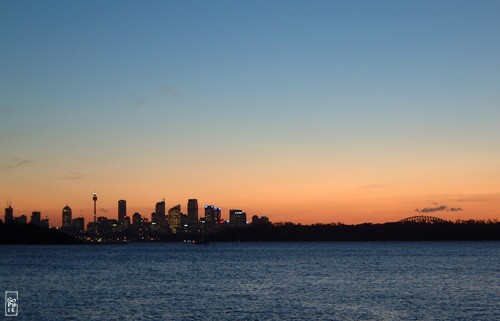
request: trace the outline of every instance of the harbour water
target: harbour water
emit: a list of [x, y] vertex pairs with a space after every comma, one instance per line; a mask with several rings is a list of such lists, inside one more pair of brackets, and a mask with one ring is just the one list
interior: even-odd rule
[[500, 320], [500, 242], [334, 242], [329, 243], [215, 243], [197, 246], [183, 243], [142, 243], [115, 245], [0, 246], [0, 291], [19, 291], [19, 320], [369, 320]]

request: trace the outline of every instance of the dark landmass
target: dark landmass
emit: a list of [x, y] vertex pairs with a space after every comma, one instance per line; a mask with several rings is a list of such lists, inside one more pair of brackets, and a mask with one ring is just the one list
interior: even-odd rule
[[45, 228], [32, 224], [25, 224], [11, 223], [5, 224], [0, 222], [0, 244], [81, 244], [82, 242], [74, 237], [54, 229]]
[[[205, 240], [209, 242], [285, 242], [289, 241], [304, 242], [313, 241], [317, 242], [328, 241], [447, 241], [500, 240], [500, 222], [494, 221], [477, 221], [472, 220], [459, 222], [421, 223], [395, 222], [397, 223], [347, 225], [341, 224], [323, 224], [305, 225], [289, 223], [284, 223], [253, 225], [223, 229], [205, 236]], [[89, 241], [82, 237], [68, 235], [60, 230], [41, 227], [33, 224], [0, 223], [0, 244], [70, 244], [95, 243], [95, 241]], [[132, 242], [181, 242], [186, 240], [200, 242], [199, 235], [187, 233], [180, 233], [176, 234], [164, 234], [148, 239], [124, 238]], [[112, 243], [124, 243], [122, 238], [116, 237], [103, 240], [101, 244]]]
[[500, 240], [500, 223], [495, 221], [467, 221], [460, 223], [398, 223], [348, 225], [338, 224], [328, 224], [300, 225], [289, 223], [264, 226], [247, 227], [227, 230], [208, 236], [208, 240], [212, 242], [229, 242], [290, 241], [413, 241], [454, 241], [477, 240]]

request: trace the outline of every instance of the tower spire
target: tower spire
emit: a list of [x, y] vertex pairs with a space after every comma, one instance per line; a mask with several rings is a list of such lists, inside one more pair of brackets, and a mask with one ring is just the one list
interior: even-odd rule
[[96, 215], [96, 203], [98, 198], [97, 197], [97, 193], [94, 192], [93, 194], [94, 210], [94, 232], [97, 236], [97, 232]]

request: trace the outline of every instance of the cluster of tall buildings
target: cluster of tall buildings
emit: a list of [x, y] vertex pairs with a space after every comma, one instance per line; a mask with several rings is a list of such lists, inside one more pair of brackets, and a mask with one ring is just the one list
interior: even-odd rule
[[229, 225], [234, 227], [247, 225], [246, 213], [240, 210], [229, 210], [230, 219], [225, 221], [222, 217], [222, 209], [213, 205], [208, 205], [204, 206], [204, 216], [200, 216], [200, 209], [197, 199], [189, 199], [187, 203], [187, 213], [183, 213], [181, 203], [174, 206], [167, 210], [165, 199], [155, 203], [155, 210], [151, 215], [150, 219], [137, 212], [132, 215], [132, 219], [127, 213], [127, 204], [126, 200], [119, 200], [116, 220], [98, 216], [96, 224], [92, 222], [88, 224], [87, 231], [94, 231], [104, 228], [108, 230], [124, 230], [131, 229], [135, 231], [145, 230], [149, 231], [174, 234], [181, 233], [193, 233], [199, 231], [202, 224], [208, 233], [213, 233], [220, 229], [221, 225]]
[[[11, 223], [13, 222], [23, 224], [29, 223], [27, 221], [27, 216], [23, 214], [21, 216], [15, 217], [14, 215], [14, 211], [10, 203], [7, 208], [5, 208], [4, 222], [7, 223]], [[33, 224], [43, 227], [49, 227], [49, 218], [47, 217], [46, 216], [43, 220], [41, 217], [41, 212], [39, 211], [33, 211], [31, 216], [30, 219], [30, 223]]]
[[[127, 200], [118, 200], [116, 218], [110, 218], [103, 216], [96, 217], [96, 194], [94, 194], [94, 220], [86, 225], [84, 217], [73, 218], [72, 210], [67, 204], [62, 210], [62, 224], [60, 230], [73, 235], [128, 235], [141, 238], [157, 235], [185, 233], [197, 233], [202, 232], [208, 234], [214, 233], [224, 228], [241, 227], [248, 224], [246, 213], [238, 208], [229, 210], [229, 217], [226, 221], [222, 216], [222, 209], [213, 205], [206, 205], [200, 209], [197, 199], [189, 199], [187, 203], [187, 213], [183, 212], [180, 203], [167, 210], [165, 198], [155, 204], [155, 210], [149, 218], [136, 212], [130, 217], [127, 212]], [[27, 218], [24, 214], [19, 217], [14, 217], [13, 209], [10, 204], [5, 210], [5, 223], [15, 222], [20, 223], [27, 223]], [[33, 211], [30, 223], [42, 226], [49, 227], [49, 217], [42, 219], [40, 211]]]

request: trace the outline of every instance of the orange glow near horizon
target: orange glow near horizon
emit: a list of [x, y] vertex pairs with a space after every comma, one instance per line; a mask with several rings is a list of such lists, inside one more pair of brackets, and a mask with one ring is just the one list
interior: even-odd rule
[[[239, 195], [228, 195], [224, 200], [213, 193], [201, 193], [197, 195], [182, 196], [174, 194], [166, 195], [167, 209], [180, 203], [183, 213], [187, 211], [187, 198], [197, 198], [200, 209], [199, 214], [203, 217], [203, 205], [212, 204], [223, 209], [223, 218], [228, 219], [229, 209], [238, 208], [246, 212], [249, 221], [253, 215], [269, 217], [272, 222], [291, 222], [305, 224], [341, 222], [345, 224], [378, 223], [397, 221], [407, 217], [424, 214], [449, 220], [466, 219], [499, 219], [500, 194], [451, 194], [410, 196], [402, 195], [392, 195], [388, 192], [381, 193], [374, 187], [364, 194], [352, 192], [351, 193], [335, 194], [330, 198], [325, 194], [312, 197], [311, 192], [302, 195], [289, 190], [281, 195], [264, 191], [257, 195], [243, 197]], [[151, 196], [144, 192], [129, 196], [110, 191], [98, 192], [97, 215], [116, 220], [118, 199], [127, 199], [127, 213], [130, 217], [136, 212], [149, 219], [156, 203], [162, 199], [163, 195]], [[42, 217], [49, 216], [51, 226], [60, 226], [62, 209], [66, 204], [63, 196], [42, 200], [38, 199], [22, 200], [16, 198], [12, 200], [15, 216], [26, 215], [29, 219], [32, 211], [41, 211]], [[93, 218], [93, 208], [92, 193], [88, 193], [86, 201], [77, 195], [67, 195], [67, 203], [72, 209], [74, 218], [83, 216], [88, 224]], [[415, 209], [436, 208], [445, 205], [447, 210], [422, 213]]]
[[51, 226], [59, 226], [61, 222], [61, 210], [67, 203], [73, 210], [73, 217], [83, 215], [87, 222], [91, 220], [93, 211], [92, 194], [95, 190], [98, 194], [98, 215], [116, 218], [118, 200], [126, 199], [129, 216], [136, 211], [149, 218], [156, 203], [165, 197], [168, 209], [179, 203], [185, 212], [188, 198], [197, 198], [200, 206], [212, 204], [223, 208], [223, 217], [227, 218], [229, 209], [236, 208], [246, 211], [249, 219], [252, 215], [267, 216], [274, 222], [292, 222], [306, 224], [339, 222], [350, 224], [369, 222], [377, 223], [395, 221], [417, 214], [414, 209], [433, 208], [439, 205], [463, 209], [459, 211], [441, 211], [428, 213], [446, 219], [496, 219], [500, 217], [500, 194], [497, 188], [497, 180], [485, 170], [462, 170], [460, 175], [454, 175], [458, 170], [455, 165], [436, 164], [416, 166], [408, 160], [371, 161], [347, 163], [330, 163], [325, 160], [310, 160], [299, 155], [284, 154], [279, 157], [268, 154], [267, 158], [236, 159], [229, 163], [202, 162], [198, 163], [191, 161], [171, 163], [167, 170], [160, 162], [145, 163], [125, 161], [114, 166], [106, 166], [106, 171], [94, 170], [94, 174], [73, 179], [61, 179], [54, 175], [58, 168], [35, 167], [2, 173], [4, 183], [0, 188], [0, 193], [12, 201], [16, 216], [24, 213], [29, 217], [32, 211], [38, 210], [50, 218]]
[[258, 153], [247, 153], [226, 159], [193, 157], [165, 156], [152, 159], [136, 154], [85, 163], [81, 173], [61, 174], [61, 160], [55, 159], [1, 171], [0, 195], [12, 201], [16, 216], [24, 213], [28, 218], [35, 209], [49, 217], [52, 226], [61, 226], [61, 209], [67, 204], [72, 208], [74, 218], [83, 215], [88, 223], [93, 217], [92, 192], [98, 192], [98, 215], [116, 219], [118, 199], [127, 199], [128, 215], [137, 211], [149, 219], [156, 203], [165, 197], [168, 209], [179, 203], [185, 213], [188, 198], [197, 198], [200, 206], [211, 204], [223, 208], [223, 217], [227, 219], [229, 208], [244, 209], [249, 219], [254, 215], [269, 217], [272, 222], [292, 222], [306, 224], [341, 222], [347, 224], [392, 222], [418, 214], [415, 209], [434, 208], [441, 205], [462, 210], [429, 212], [428, 214], [450, 220], [461, 219], [498, 219], [500, 215], [500, 195], [494, 162], [470, 156], [458, 158], [429, 159], [425, 156], [415, 159], [410, 155], [400, 155], [394, 158], [380, 155], [370, 158], [370, 153], [364, 150], [360, 155], [343, 154], [341, 158], [324, 150], [313, 159], [306, 153], [282, 146], [276, 151], [265, 143]]

